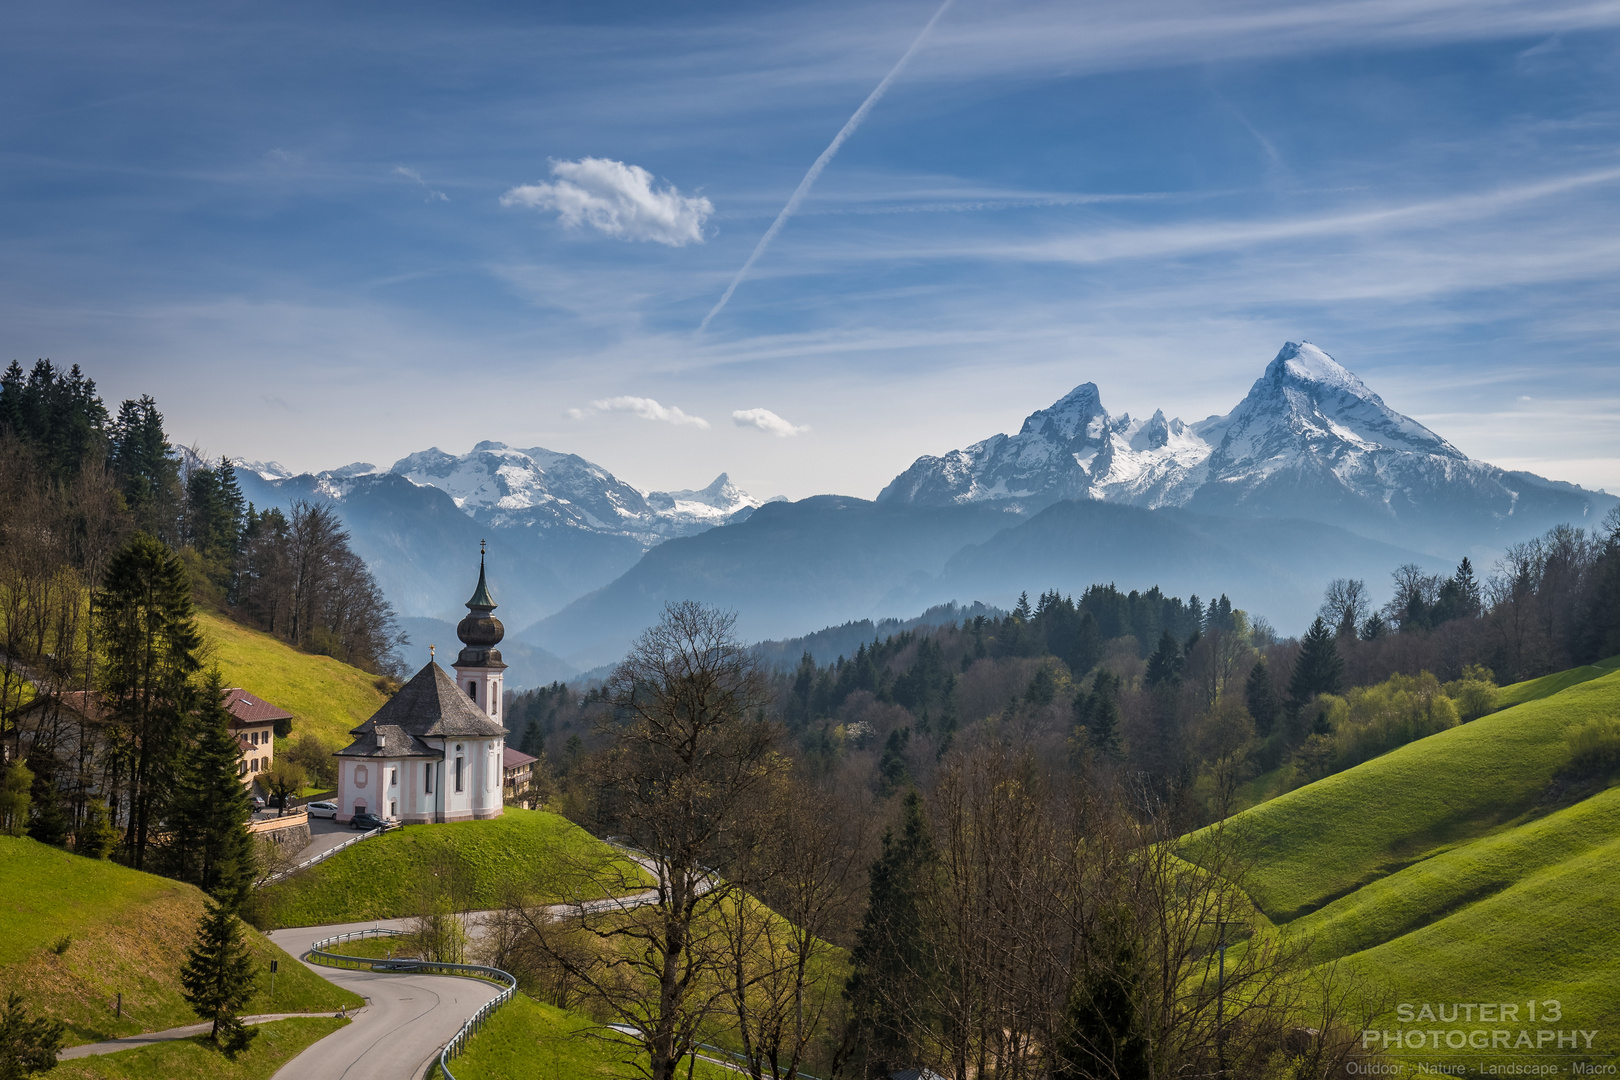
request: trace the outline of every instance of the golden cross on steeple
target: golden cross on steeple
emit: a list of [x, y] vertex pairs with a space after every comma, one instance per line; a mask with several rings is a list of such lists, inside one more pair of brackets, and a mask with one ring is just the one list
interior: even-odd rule
[[430, 662], [434, 662], [436, 659], [436, 646], [431, 644], [430, 645]]

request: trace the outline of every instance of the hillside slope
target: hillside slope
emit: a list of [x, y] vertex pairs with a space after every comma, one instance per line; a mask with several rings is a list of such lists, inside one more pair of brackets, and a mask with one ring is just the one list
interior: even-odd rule
[[413, 916], [419, 913], [425, 881], [441, 882], [455, 910], [487, 910], [501, 905], [508, 885], [539, 887], [547, 899], [563, 899], [577, 887], [595, 897], [609, 894], [588, 882], [621, 880], [640, 888], [646, 876], [615, 850], [558, 815], [508, 807], [501, 817], [490, 820], [409, 826], [351, 847], [292, 878], [259, 890], [265, 929]]
[[[197, 1022], [180, 993], [179, 971], [204, 908], [204, 894], [190, 885], [73, 854], [24, 838], [0, 837], [0, 994], [16, 989], [33, 1010], [68, 1023], [70, 1044], [92, 1042]], [[264, 975], [246, 1012], [333, 1011], [362, 1004], [359, 998], [315, 975], [250, 927], [244, 935]], [[269, 993], [268, 962], [280, 960], [273, 999]], [[123, 1016], [116, 1016], [116, 1001], [122, 993]]]
[[294, 714], [293, 736], [311, 732], [334, 750], [349, 744], [349, 731], [369, 718], [388, 698], [377, 684], [377, 677], [328, 657], [306, 654], [275, 638], [213, 613], [199, 611], [198, 619], [208, 650], [207, 662], [219, 664], [228, 686], [238, 686]]
[[1249, 832], [1261, 856], [1249, 891], [1271, 919], [1283, 923], [1310, 912], [1343, 895], [1460, 842], [1476, 838], [1532, 810], [1567, 755], [1565, 730], [1584, 722], [1620, 715], [1620, 671], [1612, 671], [1419, 741], [1245, 811], [1233, 821]]
[[[1620, 887], [1620, 787], [1610, 787], [1570, 806], [1556, 807], [1548, 785], [1568, 757], [1567, 730], [1593, 720], [1620, 717], [1620, 657], [1588, 668], [1504, 689], [1505, 710], [1412, 744], [1237, 815], [1231, 822], [1252, 842], [1256, 861], [1245, 885], [1258, 906], [1284, 933], [1307, 942], [1316, 961], [1342, 960], [1370, 991], [1389, 1002], [1560, 1002], [1563, 1021], [1539, 1026], [1609, 1033], [1620, 1021], [1620, 928], [1612, 917], [1612, 898]], [[1594, 1057], [1612, 1058], [1620, 1048], [1612, 1036], [1593, 1044]], [[1402, 1027], [1392, 1013], [1378, 1020]], [[1196, 859], [1196, 837], [1184, 849]]]

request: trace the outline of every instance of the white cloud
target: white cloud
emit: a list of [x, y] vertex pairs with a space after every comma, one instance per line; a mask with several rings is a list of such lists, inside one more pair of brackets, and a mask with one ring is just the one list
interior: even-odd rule
[[433, 189], [417, 171], [402, 165], [393, 168], [393, 174], [410, 180], [427, 190], [426, 201], [430, 202], [439, 201], [448, 202], [449, 198], [444, 192]]
[[679, 426], [688, 425], [707, 430], [711, 425], [703, 418], [687, 414], [677, 407], [666, 407], [650, 397], [619, 396], [607, 399], [592, 401], [588, 409], [572, 408], [566, 411], [568, 416], [577, 420], [596, 413], [617, 412], [629, 413], [644, 419], [665, 422]]
[[738, 427], [751, 427], [768, 434], [783, 438], [797, 435], [810, 431], [808, 425], [794, 425], [770, 410], [762, 408], [732, 411], [732, 419]]
[[703, 226], [714, 207], [704, 196], [684, 196], [672, 185], [655, 190], [651, 173], [641, 167], [611, 160], [587, 157], [579, 161], [552, 162], [556, 182], [517, 186], [502, 195], [500, 204], [556, 211], [562, 223], [574, 228], [584, 223], [611, 236], [629, 240], [655, 241], [674, 247], [703, 242]]

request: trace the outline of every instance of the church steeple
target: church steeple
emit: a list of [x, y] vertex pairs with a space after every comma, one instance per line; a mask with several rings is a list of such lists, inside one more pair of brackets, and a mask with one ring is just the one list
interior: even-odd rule
[[458, 685], [492, 717], [498, 717], [502, 688], [502, 673], [506, 667], [497, 648], [504, 636], [504, 626], [492, 613], [496, 606], [488, 588], [485, 564], [485, 545], [481, 542], [479, 580], [473, 596], [467, 603], [468, 613], [457, 626], [457, 636], [464, 645], [453, 666], [457, 673]]
[[497, 606], [489, 593], [486, 581], [485, 566], [485, 542], [481, 540], [480, 549], [480, 571], [477, 587], [473, 596], [465, 605], [472, 611], [486, 613], [492, 611]]

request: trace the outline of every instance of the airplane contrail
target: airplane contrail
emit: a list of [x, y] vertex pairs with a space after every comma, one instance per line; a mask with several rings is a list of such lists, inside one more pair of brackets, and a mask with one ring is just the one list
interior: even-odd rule
[[750, 270], [801, 203], [817, 179], [841, 146], [860, 125], [877, 102], [904, 68], [937, 22], [954, 1], [945, 0], [895, 65], [858, 108], [812, 165], [772, 224], [758, 242], [719, 300], [701, 322], [698, 331], [702, 332], [729, 301]]

